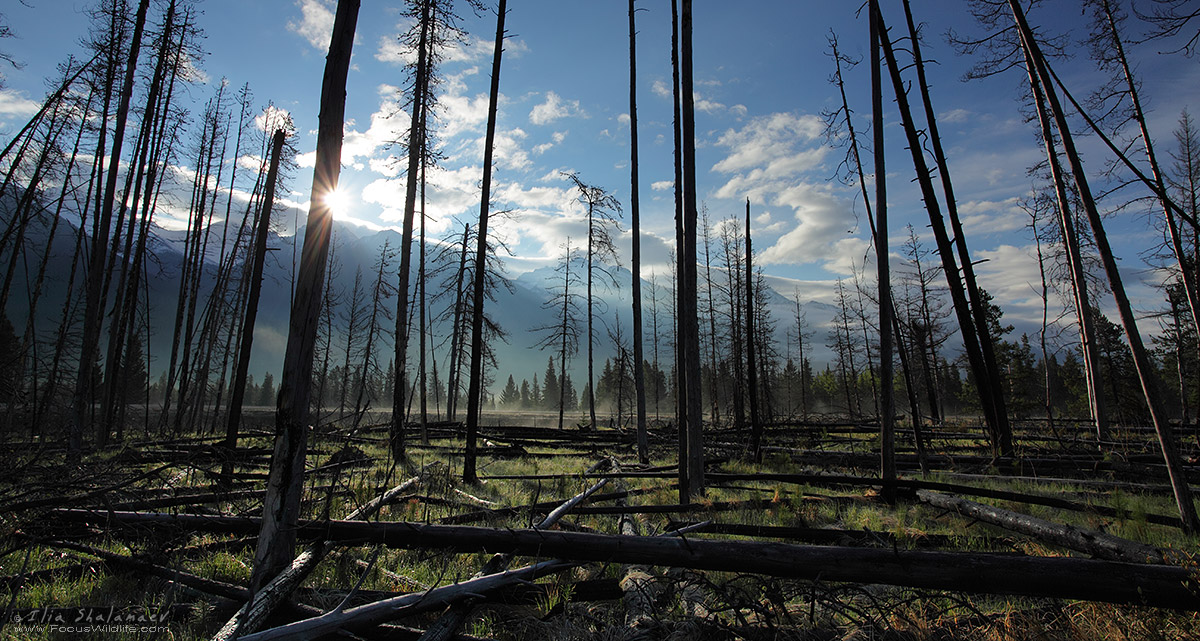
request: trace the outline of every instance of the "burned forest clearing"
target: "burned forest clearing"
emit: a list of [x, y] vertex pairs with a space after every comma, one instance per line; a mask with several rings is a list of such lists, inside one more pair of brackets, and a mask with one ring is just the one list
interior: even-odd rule
[[839, 3], [497, 0], [298, 0], [225, 4], [216, 0], [91, 0], [68, 11], [25, 0], [0, 12], [0, 639], [462, 639], [473, 640], [1119, 641], [1200, 639], [1200, 315], [1200, 129], [1188, 111], [1200, 101], [1200, 8], [1191, 0], [1042, 0], [868, 0], [856, 9]]
[[[1118, 431], [1113, 455], [1098, 456], [1080, 424], [1018, 425], [1024, 456], [997, 469], [970, 423], [925, 432], [927, 474], [922, 475], [911, 433], [899, 433], [897, 499], [889, 505], [873, 472], [878, 430], [869, 424], [811, 421], [767, 427], [771, 447], [761, 465], [743, 460], [745, 434], [727, 430], [707, 434], [706, 496], [680, 505], [672, 430], [664, 424], [651, 429], [651, 461], [639, 465], [631, 431], [530, 427], [527, 414], [514, 425], [498, 416], [481, 430], [479, 485], [461, 484], [462, 426], [436, 422], [428, 428], [429, 445], [413, 443], [405, 467], [391, 465], [384, 423], [371, 421], [355, 434], [333, 431], [312, 435], [299, 529], [300, 548], [319, 558], [254, 638], [314, 638], [324, 615], [345, 614], [331, 629], [350, 629], [363, 638], [414, 638], [458, 615], [461, 638], [657, 638], [842, 639], [1186, 638], [1200, 632], [1193, 537], [1181, 534], [1168, 487], [1153, 463], [1153, 446], [1145, 430]], [[54, 460], [66, 452], [15, 448], [3, 473], [7, 539], [16, 548], [5, 562], [10, 615], [48, 617], [45, 603], [84, 603], [125, 612], [138, 605], [162, 618], [169, 632], [127, 638], [211, 638], [241, 605], [250, 573], [270, 450], [270, 434], [249, 426], [231, 481], [222, 484], [221, 459], [212, 436], [135, 442], [89, 456], [80, 479], [64, 479]], [[495, 578], [494, 586], [453, 590], [482, 574]], [[36, 629], [9, 622], [12, 638], [60, 638], [20, 632]]]

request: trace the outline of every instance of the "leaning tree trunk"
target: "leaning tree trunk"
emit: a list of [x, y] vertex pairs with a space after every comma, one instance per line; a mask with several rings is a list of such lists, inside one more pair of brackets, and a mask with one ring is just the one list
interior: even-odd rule
[[103, 193], [102, 205], [97, 214], [97, 230], [92, 239], [91, 254], [86, 281], [84, 324], [81, 355], [78, 367], [74, 402], [68, 437], [68, 451], [72, 457], [77, 457], [82, 449], [84, 427], [93, 401], [92, 370], [96, 360], [103, 317], [104, 304], [101, 293], [105, 277], [104, 270], [107, 260], [107, 243], [110, 231], [120, 159], [132, 93], [136, 78], [136, 67], [149, 1], [141, 0], [138, 6], [124, 81], [118, 102], [110, 160]]
[[968, 360], [988, 426], [993, 454], [997, 456], [1005, 453], [996, 412], [995, 398], [989, 389], [992, 384], [980, 342], [987, 339], [978, 335], [954, 253], [954, 247], [945, 226], [931, 178], [931, 172], [924, 157], [922, 140], [915, 124], [894, 51], [881, 15], [876, 11], [876, 18], [879, 22], [879, 39], [888, 68], [909, 147], [948, 285]]
[[463, 475], [464, 482], [473, 484], [478, 481], [476, 471], [476, 444], [482, 391], [483, 332], [488, 219], [490, 204], [491, 181], [499, 89], [499, 80], [503, 47], [506, 0], [500, 0], [497, 11], [497, 26], [492, 67], [488, 116], [484, 150], [480, 213], [477, 231], [477, 242], [473, 289], [473, 302], [470, 369], [466, 429], [466, 452], [464, 460]]
[[223, 464], [221, 477], [223, 481], [231, 478], [233, 463], [232, 458], [239, 436], [239, 427], [255, 327], [262, 282], [268, 235], [281, 153], [284, 141], [284, 130], [278, 130], [273, 134], [271, 155], [262, 206], [257, 223], [248, 285], [249, 289], [245, 309], [238, 352], [238, 360], [233, 380], [224, 445], [226, 460]]
[[360, 0], [339, 0], [322, 86], [314, 172], [306, 231], [290, 320], [288, 341], [277, 401], [276, 434], [250, 590], [256, 591], [288, 565], [293, 559], [303, 486], [312, 368], [332, 226], [332, 217], [326, 197], [336, 189], [339, 178], [345, 107], [345, 91]]
[[1168, 422], [1154, 378], [1154, 370], [1136, 324], [1136, 320], [1124, 288], [1119, 270], [1083, 169], [1080, 157], [1075, 147], [1063, 109], [1052, 86], [1052, 80], [1044, 58], [1028, 24], [1023, 10], [1015, 0], [1008, 1], [1020, 34], [1022, 45], [1033, 63], [1037, 76], [1041, 83], [1074, 177], [1079, 196], [1083, 203], [1099, 254], [1105, 270], [1131, 351], [1151, 419], [1159, 439], [1165, 463], [1180, 514], [1182, 529], [1188, 533], [1200, 532], [1200, 523], [1182, 465], [1178, 445]]
[[1082, 260], [1082, 255], [1064, 175], [1055, 145], [1049, 116], [1046, 111], [1045, 98], [1032, 60], [1026, 51], [1025, 60], [1034, 104], [1047, 156], [1047, 161], [1055, 191], [1060, 230], [1066, 255], [1080, 334], [1080, 341], [1089, 406], [1098, 441], [1103, 442], [1110, 440], [1106, 402], [1100, 389], [1099, 376], [1099, 351], [1096, 340], [1095, 319], [1087, 310], [1091, 309], [1090, 296]]
[[674, 380], [675, 388], [677, 435], [678, 481], [681, 503], [688, 503], [691, 498], [688, 449], [688, 433], [686, 425], [686, 380], [684, 350], [682, 343], [684, 325], [681, 311], [683, 307], [683, 286], [686, 271], [683, 265], [684, 222], [683, 170], [681, 97], [680, 88], [678, 4], [677, 0], [671, 0], [672, 28], [671, 49], [673, 108], [674, 152], [674, 175], [676, 258], [675, 286], [672, 297], [676, 335], [674, 348], [675, 372]]
[[1149, 132], [1136, 81], [1131, 70], [1117, 26], [1112, 6], [1108, 0], [1103, 0], [1102, 7], [1112, 35], [1113, 44], [1128, 91], [1133, 118], [1137, 122], [1151, 172], [1167, 225], [1172, 251], [1177, 263], [1193, 326], [1200, 332], [1200, 292], [1195, 273], [1187, 263], [1188, 258], [1183, 245], [1180, 229], [1167, 195], [1166, 185]]
[[991, 427], [999, 442], [1000, 453], [1005, 456], [1013, 455], [1013, 439], [1002, 388], [999, 382], [1001, 378], [993, 344], [999, 337], [991, 336], [982, 294], [978, 286], [958, 211], [948, 164], [937, 128], [937, 123], [924, 70], [925, 66], [921, 56], [919, 40], [908, 0], [903, 2], [918, 82], [917, 87], [922, 99], [927, 121], [929, 141], [939, 170], [939, 174], [946, 200], [946, 210], [962, 270], [962, 276], [966, 289], [988, 379], [991, 383], [986, 390], [979, 391], [991, 393], [996, 422]]

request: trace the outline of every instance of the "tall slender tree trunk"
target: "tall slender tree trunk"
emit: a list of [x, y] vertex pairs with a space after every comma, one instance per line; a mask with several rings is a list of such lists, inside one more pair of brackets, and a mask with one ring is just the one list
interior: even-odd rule
[[407, 344], [409, 325], [409, 290], [414, 218], [415, 214], [418, 176], [425, 133], [422, 126], [424, 122], [423, 114], [428, 91], [430, 31], [433, 18], [428, 2], [422, 5], [421, 32], [418, 40], [416, 74], [414, 80], [412, 114], [408, 143], [408, 156], [406, 180], [405, 205], [400, 253], [399, 279], [395, 337], [395, 381], [391, 418], [389, 426], [389, 443], [393, 460], [400, 461], [404, 458], [406, 407]]
[[463, 348], [461, 341], [463, 319], [464, 293], [463, 289], [466, 270], [466, 258], [468, 249], [469, 223], [464, 223], [459, 265], [456, 275], [456, 289], [453, 315], [450, 354], [450, 363], [448, 377], [449, 385], [447, 403], [447, 410], [448, 420], [455, 420], [459, 395], [462, 354]]
[[[1035, 242], [1036, 257], [1038, 262], [1040, 282], [1040, 296], [1042, 300], [1042, 316], [1039, 334], [1039, 341], [1040, 353], [1043, 365], [1043, 378], [1044, 410], [1048, 425], [1053, 432], [1055, 430], [1054, 421], [1052, 387], [1052, 371], [1047, 336], [1049, 325], [1049, 286], [1046, 272], [1041, 240], [1037, 224], [1037, 211], [1030, 211], [1031, 222], [1030, 224]], [[1186, 423], [1186, 410], [1184, 420]]]
[[893, 378], [893, 333], [889, 329], [893, 323], [893, 306], [891, 293], [888, 245], [888, 219], [882, 90], [882, 62], [880, 54], [880, 40], [884, 34], [877, 0], [871, 0], [870, 32], [871, 48], [872, 120], [875, 184], [875, 236], [874, 241], [876, 253], [879, 309], [880, 361], [879, 365], [881, 396], [879, 415], [881, 434], [881, 473], [884, 497], [890, 503], [895, 502], [895, 483], [897, 476], [895, 456], [895, 408]]
[[991, 383], [979, 335], [972, 315], [954, 251], [954, 247], [945, 226], [931, 178], [931, 173], [924, 158], [922, 140], [916, 127], [890, 39], [881, 15], [876, 11], [876, 18], [879, 22], [879, 38], [887, 65], [917, 176], [928, 213], [952, 299], [965, 349], [988, 426], [993, 455], [998, 457], [1006, 453], [998, 421], [995, 397], [988, 388]]
[[745, 315], [747, 358], [748, 395], [750, 414], [750, 452], [755, 462], [762, 462], [762, 446], [763, 427], [760, 419], [758, 402], [759, 398], [755, 325], [754, 321], [755, 311], [755, 298], [753, 285], [754, 277], [752, 269], [751, 209], [749, 198], [746, 202], [745, 225]]
[[719, 419], [719, 401], [717, 367], [717, 343], [716, 316], [714, 307], [713, 288], [710, 254], [710, 227], [706, 211], [702, 221], [705, 257], [707, 317], [709, 321], [709, 356], [710, 370], [709, 374], [711, 411], [710, 420], [714, 425]]
[[1183, 245], [1180, 229], [1169, 200], [1165, 182], [1150, 135], [1137, 84], [1127, 58], [1110, 1], [1102, 0], [1102, 8], [1109, 26], [1117, 59], [1121, 67], [1133, 111], [1132, 115], [1139, 128], [1139, 132], [1151, 171], [1150, 177], [1153, 179], [1167, 225], [1172, 252], [1176, 259], [1193, 326], [1200, 332], [1200, 291], [1195, 272], [1187, 265], [1188, 257]]
[[704, 452], [703, 447], [697, 294], [697, 203], [695, 169], [695, 126], [693, 76], [692, 0], [683, 0], [681, 22], [681, 93], [683, 172], [683, 245], [679, 263], [683, 275], [680, 298], [683, 306], [680, 310], [681, 321], [686, 407], [688, 474], [688, 490], [692, 496], [702, 495], [704, 491]]
[[702, 492], [702, 487], [692, 488], [693, 476], [690, 470], [688, 417], [687, 412], [685, 342], [683, 337], [686, 330], [682, 312], [684, 305], [684, 282], [687, 278], [684, 263], [685, 211], [683, 173], [682, 111], [681, 78], [679, 58], [679, 21], [678, 0], [671, 0], [672, 28], [671, 49], [674, 140], [674, 175], [676, 254], [676, 273], [673, 281], [675, 285], [672, 299], [675, 309], [673, 314], [676, 327], [676, 338], [674, 342], [676, 419], [678, 434], [678, 481], [681, 503], [687, 503], [695, 493]]
[[[428, 389], [426, 372], [427, 356], [427, 337], [428, 327], [426, 323], [426, 281], [427, 277], [426, 266], [426, 161], [422, 160], [421, 175], [420, 196], [421, 200], [420, 245], [420, 258], [418, 287], [419, 345], [419, 374], [421, 439], [423, 444], [429, 444], [428, 419]], [[423, 158], [427, 155], [426, 142], [423, 137], [422, 144], [422, 154]]]
[[634, 374], [636, 403], [637, 441], [639, 461], [644, 464], [649, 462], [643, 354], [641, 266], [639, 199], [637, 110], [636, 93], [636, 37], [634, 0], [629, 0], [628, 8], [630, 51], [630, 116], [631, 138], [631, 185], [630, 206], [632, 225], [632, 253], [633, 345]]
[[484, 152], [480, 213], [477, 231], [477, 242], [473, 289], [473, 305], [471, 343], [471, 355], [466, 433], [466, 455], [464, 460], [463, 481], [472, 484], [478, 481], [476, 470], [476, 444], [482, 395], [483, 337], [483, 326], [487, 249], [487, 231], [489, 212], [493, 157], [497, 116], [500, 72], [505, 31], [506, 0], [499, 0], [497, 12], [497, 26], [494, 49]]
[[[158, 121], [159, 96], [167, 75], [167, 61], [176, 5], [172, 2], [168, 8], [144, 114], [139, 138], [136, 170], [127, 175], [126, 194], [132, 193], [132, 200], [128, 207], [130, 211], [129, 224], [113, 306], [105, 365], [106, 369], [102, 419], [99, 427], [101, 444], [105, 443], [109, 433], [114, 427], [123, 434], [123, 426], [115, 425], [117, 404], [125, 400], [116, 398], [117, 382], [123, 378], [123, 357], [121, 349], [127, 330], [126, 326], [135, 312], [130, 305], [136, 302], [136, 283], [132, 289], [133, 297], [129, 298], [127, 290], [133, 269], [134, 239], [137, 235], [136, 215], [143, 181], [153, 186], [154, 176], [150, 163], [161, 142], [155, 134], [165, 131], [166, 112], [161, 114], [165, 126], [160, 130], [156, 125]], [[122, 201], [120, 218], [124, 218], [126, 204]], [[120, 231], [118, 223], [117, 233], [114, 237], [114, 246]], [[146, 198], [151, 198], [152, 192], [147, 190]], [[133, 177], [131, 192], [129, 179]]]
[[920, 48], [920, 42], [913, 19], [909, 1], [904, 0], [903, 4], [918, 81], [917, 85], [925, 111], [929, 138], [946, 200], [946, 210], [949, 221], [975, 326], [979, 339], [987, 381], [981, 381], [980, 393], [991, 393], [994, 421], [990, 426], [999, 443], [1000, 455], [1012, 457], [1014, 444], [1002, 387], [999, 383], [1002, 379], [995, 354], [994, 343], [999, 337], [991, 336], [984, 301], [974, 273], [973, 265], [966, 242], [966, 236], [958, 213], [949, 166], [940, 138]]
[[289, 327], [289, 334], [277, 403], [275, 444], [264, 502], [264, 511], [251, 580], [251, 591], [257, 591], [287, 566], [295, 556], [296, 526], [299, 516], [303, 486], [313, 357], [319, 321], [332, 221], [327, 196], [336, 189], [339, 177], [345, 107], [345, 90], [360, 0], [339, 0], [322, 86], [314, 171], [307, 225]]
[[594, 310], [593, 287], [594, 265], [595, 256], [594, 247], [595, 240], [594, 233], [595, 226], [594, 215], [594, 207], [589, 201], [588, 210], [588, 237], [586, 255], [587, 274], [586, 283], [586, 295], [587, 327], [586, 331], [587, 349], [587, 381], [589, 420], [589, 429], [594, 430], [598, 428], [595, 406], [594, 345]]

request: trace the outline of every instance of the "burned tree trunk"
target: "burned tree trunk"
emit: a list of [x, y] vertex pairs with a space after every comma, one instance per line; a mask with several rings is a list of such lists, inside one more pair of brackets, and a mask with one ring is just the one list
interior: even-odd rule
[[1006, 448], [995, 402], [981, 341], [988, 340], [977, 333], [951, 240], [946, 228], [923, 151], [921, 139], [914, 120], [893, 48], [881, 15], [876, 10], [874, 14], [879, 23], [879, 38], [893, 87], [914, 165], [949, 288], [965, 349], [987, 423], [994, 456], [1010, 454], [1011, 440]]
[[485, 285], [487, 252], [487, 229], [490, 205], [491, 182], [499, 90], [499, 81], [505, 31], [506, 0], [500, 0], [497, 11], [497, 26], [494, 50], [483, 163], [480, 213], [477, 231], [477, 242], [473, 289], [473, 305], [471, 341], [471, 356], [467, 405], [466, 438], [466, 454], [464, 459], [463, 482], [474, 484], [478, 481], [476, 471], [476, 443], [482, 392], [483, 338]]
[[[879, 317], [880, 363], [880, 384], [882, 396], [879, 408], [881, 439], [881, 474], [885, 499], [890, 503], [896, 499], [894, 485], [897, 475], [895, 456], [895, 408], [893, 379], [892, 342], [893, 308], [890, 279], [886, 182], [886, 165], [884, 151], [884, 130], [882, 100], [882, 61], [880, 57], [880, 39], [884, 36], [877, 0], [871, 0], [870, 32], [871, 48], [872, 120], [875, 183], [874, 238], [877, 266]], [[919, 429], [914, 430], [920, 448]], [[915, 415], [913, 421], [920, 421]]]
[[643, 353], [640, 228], [639, 205], [638, 147], [636, 88], [636, 40], [634, 0], [629, 0], [628, 6], [630, 54], [630, 110], [631, 146], [631, 190], [630, 201], [632, 236], [632, 256], [631, 260], [633, 315], [633, 351], [636, 404], [637, 444], [639, 460], [643, 463], [648, 463], [648, 444]]
[[395, 375], [393, 403], [389, 428], [389, 444], [393, 460], [399, 461], [404, 457], [406, 409], [407, 344], [409, 325], [409, 286], [411, 266], [411, 255], [418, 171], [424, 160], [421, 153], [425, 133], [421, 126], [425, 122], [423, 118], [428, 92], [430, 34], [432, 18], [430, 5], [426, 3], [422, 5], [420, 34], [417, 45], [416, 75], [414, 80], [411, 125], [409, 133], [405, 199], [400, 256], [398, 296], [396, 316], [394, 369]]
[[680, 346], [683, 353], [682, 390], [685, 402], [681, 425], [686, 425], [688, 490], [691, 496], [704, 494], [704, 459], [702, 423], [699, 337], [697, 307], [697, 204], [695, 169], [695, 127], [692, 49], [692, 0], [683, 0], [680, 35], [681, 80], [680, 84], [681, 104], [683, 226], [683, 234], [679, 262], [682, 277], [680, 285]]
[[[284, 130], [277, 130], [272, 137], [271, 158], [267, 176], [262, 206], [257, 223], [249, 279], [249, 288], [241, 334], [241, 339], [228, 412], [224, 445], [229, 458], [237, 446], [239, 427], [255, 327], [262, 282], [268, 235], [280, 160], [284, 142]], [[222, 467], [222, 479], [228, 479], [232, 471], [231, 457]]]
[[1000, 381], [1001, 377], [994, 350], [994, 341], [1000, 337], [990, 335], [984, 299], [976, 280], [966, 241], [966, 237], [958, 213], [948, 162], [942, 146], [920, 49], [920, 41], [913, 20], [909, 2], [903, 2], [918, 83], [917, 87], [922, 99], [928, 128], [928, 134], [946, 200], [945, 206], [960, 264], [976, 332], [979, 339], [986, 379], [978, 379], [981, 394], [991, 394], [994, 420], [990, 427], [995, 439], [999, 441], [1000, 455], [1011, 456], [1013, 452], [1012, 432]]
[[762, 462], [761, 446], [763, 429], [759, 414], [758, 399], [759, 395], [756, 353], [754, 297], [752, 262], [752, 245], [750, 223], [750, 200], [746, 199], [745, 228], [745, 315], [747, 359], [748, 397], [750, 409], [750, 453], [756, 462]]
[[345, 107], [345, 90], [360, 0], [339, 0], [322, 87], [314, 173], [308, 219], [289, 327], [289, 335], [277, 404], [275, 442], [250, 590], [256, 591], [288, 565], [293, 559], [303, 483], [313, 356], [318, 327], [332, 221], [327, 195], [336, 189], [339, 177]]
[[1079, 329], [1085, 379], [1089, 401], [1089, 407], [1098, 440], [1102, 442], [1111, 440], [1106, 405], [1099, 383], [1099, 351], [1096, 339], [1095, 320], [1090, 313], [1091, 304], [1078, 236], [1075, 231], [1075, 222], [1065, 178], [1056, 147], [1042, 87], [1036, 76], [1036, 71], [1031, 58], [1026, 51], [1025, 60], [1034, 106], [1047, 156], [1047, 163], [1054, 186], [1064, 249], [1067, 255], [1067, 261]]
[[110, 233], [121, 154], [131, 98], [136, 78], [136, 67], [149, 1], [141, 0], [137, 10], [125, 76], [118, 102], [110, 161], [104, 187], [101, 206], [97, 212], [96, 229], [92, 239], [89, 267], [87, 272], [82, 350], [77, 371], [76, 389], [68, 437], [68, 452], [76, 458], [82, 449], [85, 423], [93, 402], [95, 390], [92, 385], [92, 370], [96, 360], [105, 304], [102, 295], [107, 259], [107, 244]]

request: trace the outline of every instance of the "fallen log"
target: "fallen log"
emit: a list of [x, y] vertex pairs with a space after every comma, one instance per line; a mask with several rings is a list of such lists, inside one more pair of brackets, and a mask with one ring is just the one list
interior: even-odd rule
[[[1128, 512], [1107, 506], [1077, 503], [1062, 498], [963, 485], [913, 479], [897, 479], [896, 488], [911, 490], [935, 490], [1051, 507], [1078, 512], [1090, 512], [1103, 516], [1115, 518], [1133, 518]], [[834, 486], [879, 487], [881, 482], [879, 478], [841, 475], [774, 473], [730, 473], [710, 472], [705, 477], [714, 482], [726, 481], [770, 481], [813, 486]], [[1152, 523], [1177, 527], [1180, 521], [1177, 517], [1155, 514], [1146, 514], [1145, 521]]]
[[98, 562], [76, 563], [71, 565], [22, 573], [0, 577], [0, 586], [12, 592], [31, 584], [61, 580], [77, 580], [82, 577], [94, 574], [104, 568], [104, 563]]
[[409, 594], [345, 610], [337, 609], [317, 617], [239, 637], [243, 641], [271, 641], [277, 639], [314, 639], [346, 629], [352, 632], [373, 627], [394, 619], [439, 609], [464, 598], [487, 593], [515, 582], [527, 582], [543, 576], [573, 567], [573, 563], [558, 561], [547, 561], [516, 570], [494, 574], [423, 592]]
[[[319, 539], [293, 560], [292, 564], [250, 597], [245, 604], [213, 637], [213, 641], [230, 641], [240, 635], [257, 630], [275, 609], [289, 598], [291, 594], [326, 555], [331, 546], [331, 540]], [[422, 475], [418, 474], [384, 493], [351, 513], [348, 521], [368, 518], [406, 491], [421, 482]], [[257, 530], [244, 533], [249, 536], [255, 536]]]
[[178, 569], [170, 568], [144, 560], [69, 541], [49, 541], [42, 544], [51, 547], [73, 550], [99, 559], [111, 567], [158, 577], [175, 582], [203, 593], [227, 599], [245, 599], [250, 596], [248, 590], [240, 586], [198, 576]]
[[[1003, 554], [812, 546], [779, 543], [635, 537], [559, 531], [516, 530], [406, 523], [369, 523], [345, 521], [301, 522], [298, 536], [337, 542], [376, 543], [398, 548], [435, 548], [467, 552], [484, 551], [585, 561], [616, 562], [759, 574], [799, 579], [891, 585], [966, 592], [1075, 599], [1146, 605], [1186, 610], [1200, 610], [1200, 585], [1190, 571], [1182, 567], [1057, 557], [1025, 557]], [[51, 516], [59, 521], [182, 528], [194, 532], [257, 533], [260, 519], [177, 514], [102, 512], [66, 509], [54, 511]]]
[[[856, 546], [892, 547], [897, 545], [930, 548], [941, 547], [962, 541], [962, 537], [948, 535], [920, 534], [907, 538], [901, 538], [890, 532], [867, 530], [780, 526], [747, 525], [732, 523], [711, 523], [698, 533], [726, 534], [736, 536], [788, 539], [813, 544]], [[692, 522], [670, 520], [667, 525], [667, 529], [693, 526]], [[973, 539], [973, 546], [986, 545], [993, 542], [987, 539]]]
[[[478, 510], [445, 517], [437, 519], [438, 523], [450, 525], [457, 524], [464, 524], [511, 516], [527, 511], [535, 512], [553, 508], [562, 504], [564, 500], [554, 500], [535, 503], [527, 505], [497, 508], [492, 510]], [[648, 489], [639, 489], [635, 490], [603, 493], [591, 496], [589, 502], [593, 503], [624, 498], [631, 496], [649, 493], [656, 490]]]
[[[419, 641], [448, 641], [465, 622], [477, 603], [477, 599], [468, 598], [453, 604], [421, 637]], [[608, 483], [608, 479], [603, 479], [569, 499], [550, 512], [547, 517], [534, 527], [538, 530], [549, 528], [569, 512]], [[512, 560], [512, 556], [507, 554], [495, 554], [473, 578], [478, 578], [507, 570]]]
[[[664, 591], [664, 587], [657, 580], [647, 565], [638, 564], [626, 566], [624, 574], [620, 581], [620, 585], [626, 610], [625, 622], [627, 627], [634, 631], [653, 626], [656, 622], [656, 611], [655, 606]], [[624, 512], [619, 519], [619, 533], [624, 536], [642, 536], [640, 525], [631, 512]], [[625, 508], [624, 499], [619, 499], [617, 505]]]
[[[528, 583], [537, 578], [575, 567], [579, 563], [560, 560], [550, 560], [513, 571], [500, 572], [437, 588], [426, 592], [405, 595], [347, 610], [338, 608], [322, 616], [243, 637], [241, 641], [267, 641], [277, 639], [315, 639], [331, 633], [346, 630], [353, 632], [369, 629], [389, 620], [414, 615], [501, 589], [509, 589], [513, 584]], [[682, 535], [685, 531], [681, 530], [661, 536]]]
[[169, 463], [109, 486], [100, 488], [75, 496], [54, 496], [8, 503], [0, 506], [0, 513], [10, 514], [26, 510], [39, 509], [45, 507], [68, 505], [84, 502], [131, 485], [139, 481], [154, 477], [175, 464]]
[[1053, 522], [1036, 517], [982, 504], [965, 499], [927, 490], [919, 490], [915, 493], [920, 501], [932, 506], [952, 511], [1012, 531], [1027, 535], [1044, 542], [1089, 554], [1102, 559], [1135, 563], [1161, 564], [1180, 560], [1177, 555], [1146, 544], [1125, 539], [1104, 533]]

